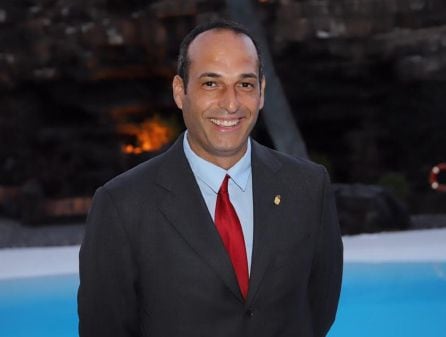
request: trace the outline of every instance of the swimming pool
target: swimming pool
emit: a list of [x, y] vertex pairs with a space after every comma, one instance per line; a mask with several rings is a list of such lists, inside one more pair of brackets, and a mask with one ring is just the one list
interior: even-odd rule
[[446, 329], [446, 262], [421, 263], [346, 263], [344, 271], [344, 278], [339, 308], [336, 321], [328, 336], [333, 337], [434, 337], [444, 336]]
[[72, 337], [77, 336], [77, 328], [76, 295], [78, 283], [78, 275], [58, 275], [56, 276], [47, 276], [13, 279], [0, 279], [0, 337]]
[[[446, 262], [396, 263], [346, 263], [340, 305], [336, 322], [329, 334], [330, 337], [437, 337], [442, 335], [446, 329]], [[35, 277], [0, 279], [0, 337], [77, 337], [76, 297], [78, 277], [75, 273], [69, 275], [39, 276]]]

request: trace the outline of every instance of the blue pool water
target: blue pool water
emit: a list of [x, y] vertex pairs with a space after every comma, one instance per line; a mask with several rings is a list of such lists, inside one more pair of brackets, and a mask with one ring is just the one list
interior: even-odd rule
[[71, 337], [78, 336], [77, 331], [77, 317], [76, 298], [78, 283], [78, 275], [68, 275], [64, 276], [38, 277], [28, 278], [0, 280], [0, 337]]
[[[446, 328], [446, 262], [438, 263], [385, 263], [379, 264], [347, 263], [345, 267], [343, 287], [337, 319], [328, 337], [436, 337], [444, 335]], [[72, 337], [77, 336], [76, 296], [78, 281], [77, 275], [0, 280], [0, 337]]]
[[353, 263], [345, 265], [341, 299], [336, 321], [328, 336], [333, 337], [435, 337], [445, 336], [446, 326], [446, 262], [440, 263], [410, 263], [398, 264], [394, 263], [372, 264]]

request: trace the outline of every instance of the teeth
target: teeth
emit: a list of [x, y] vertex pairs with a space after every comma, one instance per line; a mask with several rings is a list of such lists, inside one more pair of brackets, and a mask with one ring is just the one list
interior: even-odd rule
[[215, 119], [211, 119], [211, 121], [215, 124], [219, 126], [230, 127], [237, 125], [239, 123], [239, 119], [231, 120], [225, 120]]

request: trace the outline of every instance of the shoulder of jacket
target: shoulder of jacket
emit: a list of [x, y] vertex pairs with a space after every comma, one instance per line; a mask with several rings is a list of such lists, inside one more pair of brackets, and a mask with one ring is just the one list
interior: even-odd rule
[[297, 169], [301, 171], [306, 171], [321, 174], [326, 174], [326, 168], [322, 165], [314, 162], [309, 159], [297, 156], [293, 156], [270, 148], [256, 142], [255, 148], [258, 153], [262, 156], [268, 158], [268, 160], [276, 161], [281, 164], [282, 167], [286, 169]]

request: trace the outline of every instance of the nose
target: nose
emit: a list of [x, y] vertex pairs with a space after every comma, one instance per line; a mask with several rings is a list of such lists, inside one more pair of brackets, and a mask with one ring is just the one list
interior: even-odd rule
[[225, 109], [228, 113], [232, 114], [236, 113], [239, 109], [240, 108], [240, 104], [238, 94], [236, 90], [233, 88], [229, 87], [225, 89], [225, 90], [222, 94], [222, 96], [220, 102], [220, 108]]

